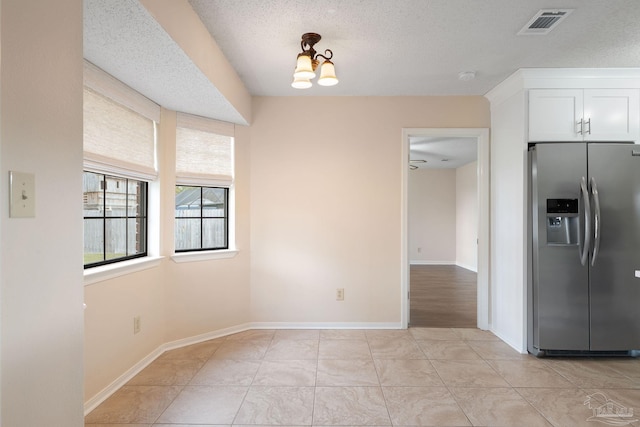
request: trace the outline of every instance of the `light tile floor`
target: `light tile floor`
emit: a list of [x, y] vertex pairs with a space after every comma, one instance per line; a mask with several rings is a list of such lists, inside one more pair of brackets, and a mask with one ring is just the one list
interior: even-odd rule
[[518, 353], [490, 333], [474, 329], [418, 328], [405, 330], [253, 330], [167, 352], [160, 357], [88, 415], [85, 420], [87, 427], [175, 427], [223, 425], [350, 426], [553, 426], [561, 427], [612, 425], [612, 419], [594, 416], [596, 408], [608, 404], [612, 409], [635, 410], [635, 417], [618, 417], [616, 425], [640, 426], [640, 360], [627, 358], [554, 358], [540, 359]]

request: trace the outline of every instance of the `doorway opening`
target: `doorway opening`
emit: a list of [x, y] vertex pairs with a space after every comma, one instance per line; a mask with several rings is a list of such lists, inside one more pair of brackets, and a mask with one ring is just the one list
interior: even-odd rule
[[[402, 131], [402, 244], [401, 250], [402, 268], [402, 327], [409, 327], [413, 297], [415, 307], [425, 295], [418, 286], [423, 278], [432, 281], [454, 281], [453, 285], [459, 287], [467, 304], [474, 304], [463, 325], [442, 323], [434, 326], [446, 326], [450, 327], [473, 326], [483, 329], [490, 329], [489, 284], [489, 131], [485, 128], [410, 128]], [[431, 191], [446, 195], [442, 206], [429, 206], [428, 196], [422, 200], [416, 200], [415, 194], [410, 191], [410, 182], [419, 183], [419, 173], [431, 180]], [[469, 192], [475, 190], [475, 212], [470, 216], [467, 209], [459, 209], [461, 218], [456, 218], [456, 193], [469, 203]], [[409, 217], [429, 211], [440, 219], [418, 221]], [[414, 238], [409, 234], [416, 232], [429, 235], [429, 243]], [[448, 295], [443, 292], [436, 303], [441, 307], [446, 307]], [[416, 204], [423, 203], [423, 212], [419, 209], [410, 209], [410, 202], [414, 208]], [[467, 183], [456, 191], [456, 179]], [[456, 289], [446, 288], [440, 283], [440, 290], [450, 292]], [[412, 326], [425, 320], [416, 317]], [[429, 314], [413, 311], [414, 316]], [[413, 290], [411, 283], [412, 278], [417, 286]], [[427, 291], [433, 297], [434, 288]], [[455, 229], [462, 230], [457, 237]], [[468, 160], [471, 155], [475, 160]], [[413, 272], [410, 264], [414, 264]]]

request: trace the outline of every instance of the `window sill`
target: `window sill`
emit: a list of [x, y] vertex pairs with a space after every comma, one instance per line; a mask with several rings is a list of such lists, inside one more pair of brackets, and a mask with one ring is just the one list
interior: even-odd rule
[[190, 262], [202, 261], [220, 259], [227, 259], [235, 257], [238, 254], [239, 250], [235, 249], [230, 249], [226, 250], [205, 251], [199, 252], [191, 252], [177, 253], [171, 256], [172, 260], [177, 263]]
[[95, 267], [84, 271], [84, 286], [90, 285], [107, 280], [136, 272], [152, 268], [159, 266], [161, 261], [165, 257], [159, 256], [147, 256], [147, 257], [135, 259], [98, 267]]

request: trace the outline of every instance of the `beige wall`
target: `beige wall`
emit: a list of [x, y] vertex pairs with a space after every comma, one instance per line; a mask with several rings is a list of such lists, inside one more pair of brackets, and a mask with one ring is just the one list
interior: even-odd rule
[[[79, 195], [82, 191], [82, 0], [41, 1], [2, 0], [1, 32], [0, 155], [0, 277], [1, 371], [0, 426], [26, 426], [78, 427], [83, 425], [82, 398], [83, 369], [82, 350], [83, 335], [82, 238], [82, 214]], [[7, 180], [10, 171], [35, 173], [35, 218], [8, 218], [9, 186]]]
[[[213, 332], [249, 322], [249, 149], [248, 128], [236, 126], [235, 152], [236, 240], [239, 251], [235, 258], [177, 263], [170, 258], [173, 253], [173, 227], [175, 184], [175, 112], [163, 108], [159, 136], [159, 177], [161, 202], [160, 209], [160, 255], [165, 256], [157, 267], [96, 283], [85, 287], [85, 299], [87, 306], [85, 317], [85, 402], [94, 397], [139, 362], [166, 343]], [[141, 316], [141, 332], [133, 335], [133, 316]]]
[[[57, 2], [2, 0], [1, 43], [2, 66], [0, 156], [2, 177], [11, 169], [36, 173], [36, 219], [8, 219], [8, 186], [0, 186], [1, 288], [0, 314], [2, 323], [0, 346], [1, 381], [0, 414], [2, 425], [82, 426], [83, 376], [85, 372], [85, 399], [98, 393], [161, 344], [251, 322], [399, 323], [400, 317], [400, 148], [402, 127], [489, 127], [489, 110], [483, 97], [297, 98], [256, 98], [254, 108], [255, 119], [251, 128], [238, 128], [236, 147], [237, 242], [240, 253], [233, 259], [176, 264], [170, 259], [173, 177], [168, 166], [171, 136], [162, 135], [160, 189], [164, 201], [160, 207], [160, 254], [165, 256], [157, 267], [82, 287], [82, 219], [77, 195], [81, 193], [82, 147], [82, 1], [64, 0]], [[135, 314], [142, 317], [142, 331], [134, 336], [132, 321]], [[345, 302], [337, 303], [334, 299], [336, 287], [345, 287]], [[84, 313], [85, 355], [83, 364], [83, 295], [88, 307]]]
[[477, 162], [473, 162], [457, 169], [456, 170], [456, 264], [473, 271], [477, 271], [478, 245], [477, 247], [478, 231], [478, 195]]
[[[162, 344], [244, 325], [279, 322], [286, 324], [398, 324], [400, 315], [400, 168], [401, 128], [419, 126], [486, 127], [489, 108], [483, 98], [302, 98], [255, 98], [254, 123], [251, 127], [236, 126], [236, 229], [239, 254], [232, 259], [177, 263], [170, 259], [173, 243], [173, 179], [175, 113], [163, 109], [160, 137], [161, 195], [160, 254], [164, 256], [159, 267], [86, 286], [86, 364], [85, 399], [90, 399]], [[308, 132], [305, 109], [310, 109], [320, 131]], [[142, 316], [142, 332], [133, 336], [133, 316]], [[335, 302], [335, 288], [345, 288], [345, 302]], [[455, 122], [461, 113], [474, 120]]]
[[[239, 254], [231, 259], [176, 263], [170, 257], [173, 244], [173, 221], [175, 113], [163, 109], [160, 136], [160, 192], [163, 201], [160, 207], [160, 255], [164, 255], [159, 267], [86, 286], [86, 366], [85, 399], [90, 399], [163, 344], [239, 326], [267, 324], [367, 324], [397, 325], [400, 317], [400, 155], [402, 127], [486, 127], [489, 119], [488, 106], [482, 97], [388, 98], [300, 98], [254, 98], [254, 122], [251, 127], [236, 126], [236, 229]], [[133, 318], [136, 314], [142, 317], [142, 332], [133, 336]], [[345, 302], [335, 302], [335, 288], [345, 288]], [[313, 127], [305, 120], [313, 116]]]
[[455, 264], [456, 258], [456, 169], [418, 169], [409, 172], [409, 213], [408, 226], [410, 263], [415, 264]]
[[[253, 123], [251, 127], [251, 297], [252, 319], [257, 322], [310, 323], [379, 323], [398, 326], [400, 322], [401, 157], [401, 128], [406, 127], [489, 127], [488, 101], [480, 97], [283, 97], [279, 98], [254, 98]], [[335, 288], [345, 288], [345, 301], [335, 301]]]
[[[91, 398], [158, 347], [164, 343], [164, 288], [162, 268], [154, 268], [85, 286], [85, 302], [87, 306], [85, 313], [85, 382], [84, 393], [85, 401]], [[133, 334], [133, 316], [141, 316], [141, 333]]]
[[[165, 340], [169, 342], [248, 323], [250, 319], [249, 308], [249, 281], [250, 277], [249, 260], [250, 255], [249, 236], [249, 132], [247, 127], [236, 126], [235, 135], [235, 177], [234, 181], [236, 202], [236, 242], [239, 252], [234, 258], [182, 263], [167, 260], [165, 273], [166, 305], [166, 331]], [[163, 251], [165, 255], [169, 256], [173, 247], [174, 182], [172, 179], [167, 189], [173, 195], [168, 200], [167, 222], [169, 226], [163, 226], [164, 241], [172, 243], [165, 246]]]

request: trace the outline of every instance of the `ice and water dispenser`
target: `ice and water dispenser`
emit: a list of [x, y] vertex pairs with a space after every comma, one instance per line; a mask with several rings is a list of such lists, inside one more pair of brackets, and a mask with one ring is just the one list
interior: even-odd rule
[[579, 241], [579, 216], [578, 199], [547, 199], [547, 221], [546, 225], [547, 235], [547, 244], [552, 245], [578, 245]]

